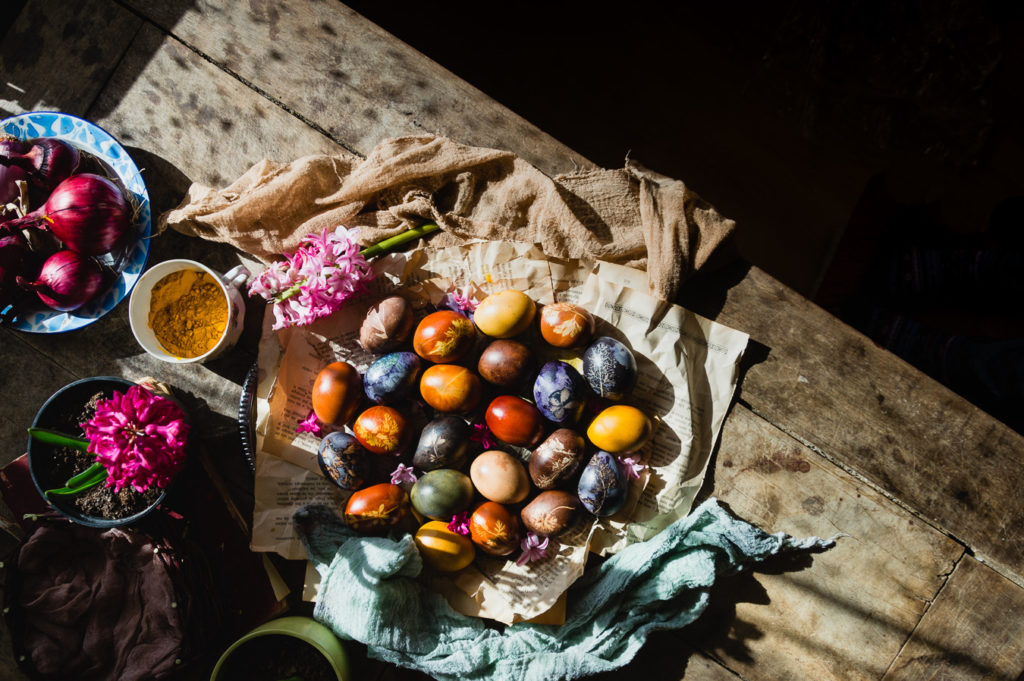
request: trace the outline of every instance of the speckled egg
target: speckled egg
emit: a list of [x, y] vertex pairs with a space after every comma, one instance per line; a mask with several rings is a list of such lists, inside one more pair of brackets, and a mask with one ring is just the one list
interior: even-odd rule
[[410, 495], [413, 508], [421, 515], [446, 522], [450, 521], [452, 516], [467, 509], [474, 495], [473, 483], [467, 475], [452, 469], [438, 469], [424, 473], [413, 486]]
[[473, 512], [469, 520], [470, 536], [473, 542], [483, 551], [491, 555], [503, 556], [511, 553], [519, 547], [521, 532], [519, 518], [506, 507], [499, 503], [488, 501], [479, 505]]
[[407, 419], [397, 410], [391, 407], [378, 405], [367, 409], [359, 415], [353, 425], [353, 431], [357, 440], [367, 450], [376, 454], [392, 455], [398, 453], [406, 442], [410, 432]]
[[355, 490], [363, 486], [365, 473], [365, 459], [367, 453], [353, 436], [341, 431], [336, 431], [327, 434], [321, 441], [318, 450], [317, 462], [325, 477], [342, 489]]
[[462, 359], [473, 347], [476, 336], [476, 331], [473, 323], [466, 315], [450, 310], [441, 310], [425, 316], [417, 326], [413, 336], [413, 350], [422, 358], [435, 363], [451, 363]]
[[447, 522], [433, 520], [426, 523], [419, 528], [414, 537], [414, 541], [424, 562], [435, 569], [444, 572], [455, 572], [468, 566], [475, 557], [475, 548], [470, 538], [448, 529]]
[[624, 344], [613, 338], [603, 335], [589, 345], [583, 355], [583, 376], [593, 391], [601, 397], [611, 400], [621, 400], [635, 387], [638, 376], [637, 364], [634, 355]]
[[470, 467], [470, 476], [472, 483], [480, 494], [489, 500], [501, 503], [514, 504], [523, 501], [530, 491], [530, 482], [525, 468], [521, 461], [512, 455], [501, 450], [488, 450], [478, 455], [473, 461]]
[[400, 296], [389, 296], [370, 306], [360, 327], [359, 336], [359, 344], [368, 352], [376, 354], [396, 349], [409, 338], [414, 322], [413, 308], [406, 299]]
[[582, 472], [577, 490], [580, 501], [587, 510], [598, 517], [610, 516], [619, 511], [625, 503], [628, 491], [628, 482], [622, 466], [616, 457], [607, 452], [602, 451], [595, 453]]
[[399, 523], [407, 514], [409, 506], [409, 496], [400, 486], [388, 483], [381, 483], [354, 492], [347, 502], [344, 513], [344, 522], [352, 529], [363, 534], [381, 534]]
[[413, 352], [394, 352], [382, 356], [370, 364], [363, 377], [364, 392], [371, 401], [379, 403], [387, 403], [408, 398], [415, 391], [423, 361]]
[[564, 361], [549, 361], [542, 366], [534, 382], [533, 391], [536, 406], [546, 419], [558, 425], [566, 426], [575, 424], [583, 412], [589, 392], [586, 382], [574, 367]]
[[539, 489], [548, 490], [564, 485], [572, 479], [582, 463], [585, 455], [585, 439], [574, 430], [563, 428], [554, 431], [534, 450], [529, 461], [529, 474], [534, 483]]
[[478, 306], [474, 312], [473, 321], [482, 333], [495, 338], [510, 338], [524, 332], [533, 321], [536, 311], [536, 306], [533, 300], [523, 292], [511, 288], [487, 296]]
[[583, 346], [589, 342], [594, 333], [596, 321], [591, 313], [578, 305], [563, 302], [544, 306], [541, 311], [539, 327], [542, 336], [547, 343], [558, 348], [566, 348]]
[[347, 362], [339, 361], [329, 364], [320, 371], [315, 379], [311, 394], [313, 411], [321, 422], [338, 426], [346, 424], [354, 415], [360, 404], [363, 392], [362, 387], [362, 379], [357, 369]]
[[422, 470], [427, 471], [443, 468], [459, 469], [463, 464], [468, 450], [470, 431], [470, 426], [461, 417], [449, 415], [434, 419], [423, 428], [413, 456], [413, 465]]
[[480, 379], [474, 372], [460, 365], [446, 364], [437, 364], [429, 367], [424, 371], [420, 380], [420, 393], [423, 399], [428, 405], [441, 412], [465, 413], [476, 407], [481, 399], [482, 387]]
[[582, 504], [576, 495], [562, 490], [548, 490], [540, 493], [521, 510], [521, 517], [523, 525], [528, 531], [544, 536], [555, 536], [562, 533], [574, 525], [582, 508]]
[[616, 454], [625, 454], [638, 450], [649, 441], [653, 433], [653, 424], [650, 418], [637, 408], [627, 405], [612, 405], [599, 413], [593, 420], [587, 430], [587, 437], [595, 447]]
[[500, 440], [509, 444], [526, 447], [536, 446], [543, 438], [545, 426], [542, 414], [533, 404], [522, 398], [511, 395], [501, 395], [493, 399], [485, 413], [485, 420], [489, 429]]
[[526, 345], [518, 341], [506, 339], [499, 339], [491, 342], [480, 355], [477, 366], [478, 373], [487, 382], [498, 387], [515, 389], [522, 385], [535, 366], [533, 355]]

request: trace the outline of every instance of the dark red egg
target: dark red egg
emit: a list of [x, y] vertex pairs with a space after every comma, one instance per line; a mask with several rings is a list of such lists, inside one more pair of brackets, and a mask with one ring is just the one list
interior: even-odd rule
[[509, 444], [527, 447], [534, 447], [540, 442], [544, 434], [545, 423], [543, 415], [535, 406], [526, 400], [517, 396], [504, 395], [495, 398], [486, 409], [485, 418], [487, 425], [495, 437]]
[[363, 390], [361, 377], [357, 369], [343, 360], [329, 364], [320, 371], [315, 380], [312, 391], [312, 408], [321, 422], [338, 426], [346, 424], [354, 415], [361, 401]]

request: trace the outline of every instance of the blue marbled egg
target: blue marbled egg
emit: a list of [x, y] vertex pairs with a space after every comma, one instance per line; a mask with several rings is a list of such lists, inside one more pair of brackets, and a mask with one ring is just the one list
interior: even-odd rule
[[585, 351], [583, 357], [583, 376], [590, 387], [597, 395], [610, 400], [621, 400], [635, 387], [638, 376], [637, 364], [632, 352], [622, 343], [611, 337], [603, 336], [596, 339]]
[[417, 387], [417, 382], [422, 364], [421, 359], [413, 352], [395, 352], [382, 356], [374, 361], [366, 370], [363, 380], [365, 394], [372, 401], [378, 403], [387, 403], [406, 398], [412, 394]]
[[600, 451], [593, 455], [581, 475], [578, 485], [578, 495], [585, 508], [593, 514], [600, 517], [613, 515], [623, 507], [628, 493], [628, 482], [624, 469], [617, 458], [608, 452]]
[[563, 361], [549, 361], [541, 367], [533, 386], [533, 394], [536, 405], [546, 419], [558, 425], [567, 426], [575, 424], [583, 411], [588, 393], [586, 383], [575, 368]]
[[356, 490], [363, 486], [365, 474], [367, 452], [363, 448], [353, 436], [345, 432], [338, 431], [330, 433], [323, 438], [318, 448], [317, 462], [325, 477], [344, 490]]

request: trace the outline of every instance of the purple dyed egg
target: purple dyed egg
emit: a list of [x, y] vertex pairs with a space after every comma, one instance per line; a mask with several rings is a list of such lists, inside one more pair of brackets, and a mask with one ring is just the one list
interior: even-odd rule
[[411, 352], [394, 352], [380, 357], [369, 365], [363, 378], [364, 392], [369, 399], [377, 403], [389, 403], [406, 398], [415, 392], [422, 363], [418, 356]]
[[583, 378], [575, 368], [562, 361], [549, 361], [542, 366], [534, 383], [533, 394], [536, 405], [546, 419], [556, 424], [566, 426], [575, 424], [581, 416], [587, 397], [587, 385]]
[[578, 485], [578, 496], [584, 507], [595, 516], [602, 517], [613, 515], [621, 509], [626, 502], [628, 491], [628, 480], [622, 466], [616, 456], [604, 451], [600, 451], [595, 454], [582, 472]]

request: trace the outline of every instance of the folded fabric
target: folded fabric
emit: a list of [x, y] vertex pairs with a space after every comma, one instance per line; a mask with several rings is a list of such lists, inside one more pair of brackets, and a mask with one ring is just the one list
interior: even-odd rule
[[392, 538], [356, 536], [328, 506], [308, 506], [298, 511], [292, 519], [323, 581], [313, 616], [333, 629], [339, 637], [364, 642], [371, 657], [424, 672], [440, 680], [479, 679], [518, 681], [572, 679], [622, 667], [634, 657], [652, 631], [685, 627], [707, 608], [710, 588], [720, 576], [741, 571], [779, 553], [828, 549], [835, 541], [817, 538], [795, 539], [781, 533], [770, 535], [729, 513], [713, 498], [648, 541], [632, 544], [599, 566], [588, 570], [569, 590], [566, 623], [560, 626], [517, 623], [500, 630], [483, 620], [456, 613], [440, 595], [421, 586], [417, 578], [423, 565], [411, 536]]

